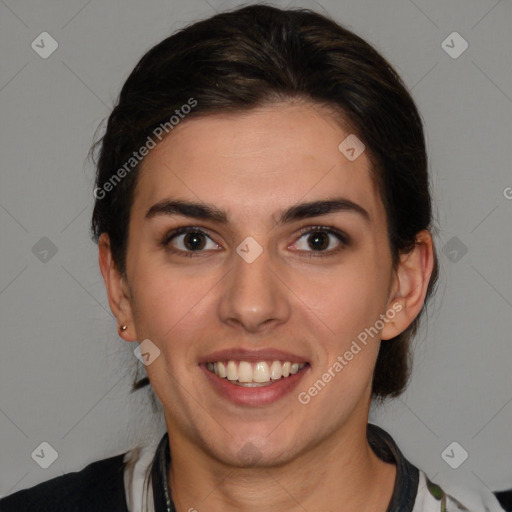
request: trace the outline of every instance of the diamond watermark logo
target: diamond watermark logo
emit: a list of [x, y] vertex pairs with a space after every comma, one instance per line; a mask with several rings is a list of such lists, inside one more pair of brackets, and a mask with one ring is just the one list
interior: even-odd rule
[[453, 236], [455, 237], [450, 238], [446, 244], [442, 248], [443, 253], [452, 263], [456, 263], [461, 260], [468, 251], [468, 247], [457, 237]]
[[262, 254], [263, 250], [261, 246], [252, 236], [247, 237], [237, 246], [236, 251], [247, 263], [252, 263]]
[[453, 59], [457, 59], [466, 51], [468, 47], [468, 43], [459, 33], [454, 31], [444, 40], [441, 44], [442, 49]]
[[43, 59], [49, 58], [58, 48], [58, 44], [56, 40], [47, 32], [43, 32], [37, 36], [31, 44], [32, 49]]
[[160, 350], [150, 339], [145, 339], [135, 348], [134, 353], [135, 357], [140, 361], [146, 366], [148, 366], [154, 362], [160, 355]]
[[338, 149], [349, 161], [353, 161], [357, 159], [365, 150], [365, 145], [355, 134], [351, 134], [347, 137], [339, 144]]
[[32, 459], [38, 464], [41, 468], [46, 469], [52, 465], [56, 461], [58, 457], [58, 452], [47, 442], [42, 442], [31, 454]]
[[462, 465], [468, 457], [468, 452], [458, 443], [455, 441], [448, 445], [445, 449], [441, 454], [442, 459], [453, 469], [456, 469]]
[[47, 237], [42, 237], [32, 248], [32, 253], [43, 263], [47, 263], [57, 253], [58, 249], [56, 245]]
[[246, 442], [243, 446], [237, 453], [239, 460], [245, 465], [250, 466], [256, 463], [262, 456], [261, 452], [255, 445], [250, 442]]

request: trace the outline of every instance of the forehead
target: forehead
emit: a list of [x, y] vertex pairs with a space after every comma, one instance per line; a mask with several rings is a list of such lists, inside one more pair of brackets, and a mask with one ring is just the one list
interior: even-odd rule
[[167, 197], [176, 197], [218, 205], [222, 209], [235, 213], [239, 219], [270, 216], [297, 202], [306, 202], [333, 196], [343, 196], [367, 209], [373, 219], [383, 213], [383, 207], [370, 173], [370, 161], [365, 150], [354, 161], [346, 157], [353, 154], [339, 150], [340, 144], [351, 134], [342, 128], [325, 109], [314, 105], [280, 103], [240, 113], [212, 114], [184, 120], [148, 154], [143, 162], [135, 194], [135, 208], [148, 208]]

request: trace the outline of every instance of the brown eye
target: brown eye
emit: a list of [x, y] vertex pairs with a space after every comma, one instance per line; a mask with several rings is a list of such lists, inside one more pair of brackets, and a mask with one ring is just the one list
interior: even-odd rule
[[205, 242], [203, 233], [190, 232], [183, 235], [183, 244], [187, 249], [194, 250], [199, 250], [205, 247]]
[[[169, 251], [173, 253], [189, 257], [198, 255], [206, 250], [213, 249], [218, 249], [219, 245], [214, 242], [207, 234], [198, 228], [190, 227], [184, 227], [173, 230], [165, 236], [161, 244]], [[210, 247], [207, 247], [209, 240], [210, 242]]]
[[[350, 240], [348, 236], [342, 232], [334, 228], [318, 227], [306, 228], [299, 239], [300, 240], [304, 238], [307, 242], [302, 244], [296, 243], [294, 244], [300, 252], [310, 253], [307, 257], [321, 257], [333, 255], [345, 247], [349, 245]], [[336, 245], [336, 239], [338, 243]]]
[[313, 232], [308, 235], [308, 243], [311, 248], [316, 251], [320, 251], [326, 249], [329, 245], [330, 240], [328, 234], [324, 232]]

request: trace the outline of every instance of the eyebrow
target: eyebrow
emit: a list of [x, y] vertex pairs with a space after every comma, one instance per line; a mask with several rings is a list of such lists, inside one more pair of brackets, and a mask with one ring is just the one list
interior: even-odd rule
[[[348, 199], [341, 197], [334, 198], [296, 204], [281, 212], [277, 220], [277, 225], [280, 225], [303, 219], [339, 212], [348, 212], [358, 214], [368, 223], [372, 222], [369, 213], [361, 206]], [[176, 199], [164, 199], [151, 207], [146, 214], [147, 219], [160, 215], [166, 215], [173, 216], [175, 215], [211, 221], [223, 224], [229, 224], [229, 217], [226, 211], [209, 204]]]

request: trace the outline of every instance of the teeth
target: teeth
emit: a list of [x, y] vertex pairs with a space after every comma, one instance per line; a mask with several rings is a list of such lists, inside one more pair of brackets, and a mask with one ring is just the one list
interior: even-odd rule
[[238, 370], [238, 381], [241, 382], [252, 382], [253, 380], [253, 373], [251, 364], [248, 362], [242, 361], [239, 363]]
[[227, 379], [231, 381], [239, 379], [238, 378], [238, 371], [236, 363], [233, 361], [229, 361], [227, 365]]
[[283, 362], [276, 360], [271, 362], [263, 361], [252, 363], [245, 361], [235, 361], [231, 360], [226, 362], [221, 361], [206, 363], [208, 369], [220, 377], [236, 383], [242, 383], [247, 386], [251, 386], [259, 384], [268, 383], [295, 374], [304, 367], [306, 363], [300, 363]]
[[278, 361], [273, 361], [273, 362], [270, 368], [270, 376], [272, 380], [277, 380], [281, 378], [282, 376], [282, 366], [280, 362]]
[[265, 361], [261, 362], [257, 362], [253, 370], [252, 380], [257, 383], [268, 382], [270, 381], [270, 371], [267, 363]]

